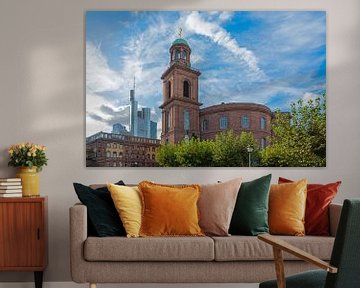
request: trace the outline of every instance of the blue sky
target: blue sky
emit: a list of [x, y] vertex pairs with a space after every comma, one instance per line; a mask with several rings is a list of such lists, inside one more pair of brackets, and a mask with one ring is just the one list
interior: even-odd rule
[[300, 98], [307, 100], [324, 92], [326, 87], [326, 13], [321, 11], [187, 11], [176, 12], [170, 11], [139, 11], [135, 12], [121, 11], [87, 11], [86, 16], [86, 133], [87, 137], [99, 131], [111, 131], [113, 124], [119, 122], [128, 126], [129, 104], [129, 90], [133, 85], [133, 78], [136, 77], [136, 97], [140, 106], [152, 108], [152, 120], [157, 121], [159, 133], [161, 128], [161, 116], [162, 86], [161, 75], [169, 65], [169, 48], [177, 36], [179, 27], [181, 27], [183, 36], [188, 42], [192, 50], [191, 58], [192, 66], [201, 71], [199, 91], [199, 100], [205, 107], [223, 102], [249, 102], [265, 104], [273, 110], [278, 108], [288, 112], [291, 103]]

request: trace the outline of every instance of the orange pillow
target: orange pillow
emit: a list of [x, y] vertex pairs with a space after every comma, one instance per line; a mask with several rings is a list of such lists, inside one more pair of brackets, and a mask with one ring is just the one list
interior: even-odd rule
[[141, 192], [142, 202], [142, 222], [140, 230], [140, 236], [187, 236], [191, 235], [200, 236], [204, 236], [198, 223], [199, 221], [197, 204], [200, 194], [200, 185], [189, 185], [177, 186], [156, 184], [148, 181], [142, 181], [138, 187]]
[[271, 234], [289, 235], [302, 236], [305, 234], [305, 229], [304, 224], [307, 190], [307, 179], [303, 179], [297, 182], [281, 184], [275, 184], [271, 185], [269, 197], [269, 228]]
[[[334, 183], [324, 184], [307, 184], [307, 198], [306, 202], [305, 223], [305, 231], [306, 235], [330, 236], [329, 229], [330, 225], [329, 220], [329, 207], [336, 194], [341, 183], [341, 181], [338, 181]], [[279, 177], [278, 184], [286, 183], [292, 183], [293, 181], [285, 178]]]

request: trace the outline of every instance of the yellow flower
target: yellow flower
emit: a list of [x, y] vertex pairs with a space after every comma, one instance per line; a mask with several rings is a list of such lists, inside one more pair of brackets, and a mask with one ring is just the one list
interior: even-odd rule
[[14, 151], [13, 149], [9, 149], [8, 152], [10, 155], [13, 155]]
[[30, 158], [31, 154], [30, 151], [29, 153], [28, 151], [27, 156], [29, 156]]

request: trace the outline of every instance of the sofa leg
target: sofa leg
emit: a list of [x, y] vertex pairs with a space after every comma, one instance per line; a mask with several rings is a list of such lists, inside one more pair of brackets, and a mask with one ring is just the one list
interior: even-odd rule
[[94, 283], [89, 283], [89, 288], [96, 288], [96, 284]]

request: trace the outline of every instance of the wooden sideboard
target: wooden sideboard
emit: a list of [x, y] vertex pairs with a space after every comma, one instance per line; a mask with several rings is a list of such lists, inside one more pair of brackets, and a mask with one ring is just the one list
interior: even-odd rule
[[30, 271], [34, 272], [36, 288], [41, 288], [43, 280], [43, 272], [47, 265], [48, 250], [47, 245], [47, 197], [32, 197], [26, 198], [0, 198], [0, 271]]

